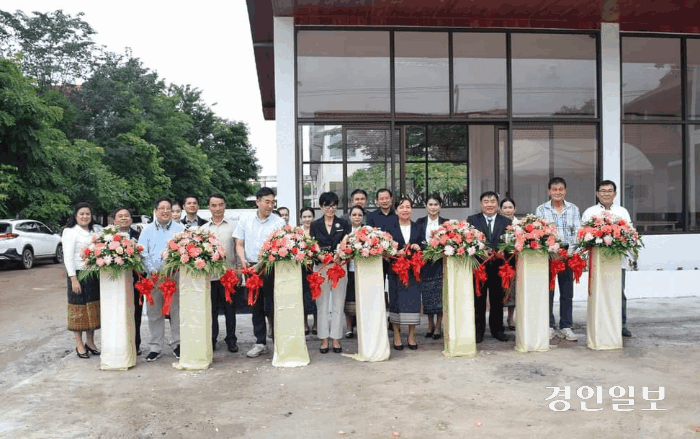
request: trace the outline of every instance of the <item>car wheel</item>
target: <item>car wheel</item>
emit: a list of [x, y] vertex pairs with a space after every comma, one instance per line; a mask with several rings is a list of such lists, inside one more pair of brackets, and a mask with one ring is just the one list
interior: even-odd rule
[[22, 259], [21, 261], [23, 269], [30, 269], [33, 267], [34, 261], [34, 255], [32, 249], [28, 248], [24, 248], [22, 255]]
[[55, 257], [53, 258], [54, 262], [59, 264], [63, 263], [64, 259], [62, 244], [59, 244], [56, 249]]

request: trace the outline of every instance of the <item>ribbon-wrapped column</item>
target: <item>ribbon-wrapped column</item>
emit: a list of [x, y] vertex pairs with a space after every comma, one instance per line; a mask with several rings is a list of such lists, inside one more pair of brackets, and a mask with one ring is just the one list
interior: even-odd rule
[[133, 278], [131, 272], [123, 271], [115, 276], [102, 271], [100, 278], [101, 347], [101, 362], [100, 369], [105, 370], [126, 370], [135, 365], [136, 361], [134, 310]]

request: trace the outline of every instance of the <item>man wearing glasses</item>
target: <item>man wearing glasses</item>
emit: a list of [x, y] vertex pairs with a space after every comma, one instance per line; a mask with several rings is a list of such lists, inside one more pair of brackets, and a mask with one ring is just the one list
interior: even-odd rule
[[[610, 211], [610, 213], [626, 221], [632, 228], [632, 222], [628, 211], [623, 207], [618, 205], [614, 205], [613, 202], [616, 197], [616, 184], [610, 180], [604, 180], [598, 183], [596, 192], [599, 203], [589, 208], [583, 213], [582, 222], [590, 220], [592, 216], [601, 214], [605, 210]], [[625, 294], [625, 282], [626, 268], [631, 264], [631, 259], [627, 257], [622, 260], [622, 336], [631, 338], [632, 334], [626, 325], [627, 313], [627, 300]]]
[[[173, 238], [176, 233], [184, 231], [184, 226], [179, 223], [172, 221], [171, 207], [172, 203], [168, 197], [161, 197], [155, 201], [155, 221], [146, 225], [141, 233], [139, 242], [144, 246], [144, 264], [149, 276], [162, 270], [164, 263], [162, 253], [167, 247], [167, 243]], [[157, 284], [152, 293], [155, 306], [147, 306], [148, 323], [150, 336], [149, 345], [150, 352], [146, 359], [149, 362], [153, 362], [161, 356], [165, 340], [165, 319], [162, 313], [164, 301], [162, 293]], [[173, 294], [170, 310], [170, 320], [172, 344], [175, 357], [179, 359], [180, 349], [179, 290]]]
[[[258, 263], [258, 255], [264, 242], [273, 231], [285, 226], [285, 221], [277, 215], [272, 215], [275, 202], [275, 193], [269, 187], [262, 187], [256, 194], [256, 202], [257, 208], [256, 212], [242, 217], [239, 221], [233, 233], [233, 237], [236, 238], [236, 252], [239, 260], [244, 268]], [[262, 274], [263, 284], [260, 296], [252, 308], [252, 319], [256, 341], [252, 349], [247, 352], [248, 357], [253, 358], [269, 352], [266, 343], [266, 328], [265, 319], [266, 313], [273, 328], [274, 320], [273, 299], [274, 269], [268, 275]]]

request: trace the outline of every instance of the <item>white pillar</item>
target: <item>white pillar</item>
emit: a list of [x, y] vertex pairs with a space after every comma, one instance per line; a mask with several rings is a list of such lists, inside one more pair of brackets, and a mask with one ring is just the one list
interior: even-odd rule
[[286, 17], [274, 17], [274, 63], [275, 85], [275, 111], [277, 154], [277, 207], [284, 206], [290, 208], [290, 224], [296, 224], [297, 215], [299, 204], [296, 198], [297, 189], [295, 151], [295, 101], [294, 58], [295, 46], [294, 33], [294, 19]]
[[618, 204], [623, 194], [621, 175], [621, 67], [620, 44], [620, 32], [618, 23], [601, 23], [601, 34], [602, 106], [601, 122], [602, 136], [602, 179], [614, 181], [618, 186]]

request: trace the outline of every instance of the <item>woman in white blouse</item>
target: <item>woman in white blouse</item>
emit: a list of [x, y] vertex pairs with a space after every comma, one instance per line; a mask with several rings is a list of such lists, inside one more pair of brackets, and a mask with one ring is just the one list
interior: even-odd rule
[[[73, 212], [62, 235], [62, 241], [64, 252], [64, 261], [67, 273], [67, 294], [68, 298], [67, 317], [67, 329], [74, 332], [77, 356], [81, 358], [89, 358], [89, 354], [101, 355], [94, 342], [94, 331], [100, 328], [100, 300], [99, 280], [98, 276], [92, 276], [82, 281], [78, 281], [78, 273], [85, 268], [81, 253], [86, 246], [90, 244], [91, 236], [97, 231], [93, 220], [91, 207], [88, 203], [82, 202], [75, 205]], [[82, 333], [86, 332], [86, 340], [83, 341]]]
[[[421, 295], [423, 311], [428, 317], [428, 330], [425, 336], [427, 338], [441, 339], [442, 335], [441, 331], [442, 319], [442, 295], [443, 273], [443, 263], [441, 259], [433, 263], [429, 262], [422, 268], [421, 275], [421, 281], [419, 285]], [[440, 212], [442, 204], [442, 198], [437, 194], [433, 194], [428, 197], [426, 204], [427, 216], [418, 219], [416, 223], [420, 225], [426, 234], [422, 237], [423, 245], [427, 244], [431, 237], [431, 233], [439, 228], [447, 219], [441, 217]]]

